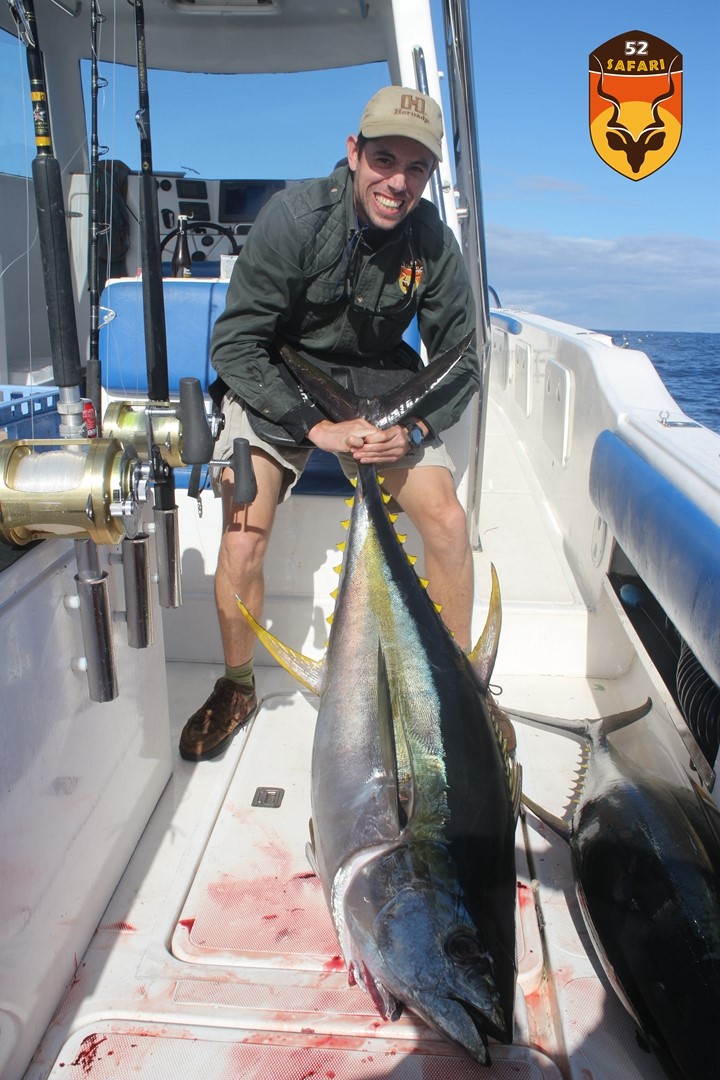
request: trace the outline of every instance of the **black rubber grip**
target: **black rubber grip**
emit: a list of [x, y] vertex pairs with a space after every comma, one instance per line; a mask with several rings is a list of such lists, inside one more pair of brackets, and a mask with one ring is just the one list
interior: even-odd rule
[[213, 458], [214, 442], [207, 418], [201, 385], [198, 379], [191, 377], [184, 377], [179, 380], [180, 402], [178, 412], [182, 433], [182, 460], [186, 465], [205, 464]]
[[257, 494], [257, 484], [252, 463], [248, 439], [236, 438], [233, 443], [232, 467], [234, 472], [233, 504], [238, 505], [246, 505], [253, 502]]

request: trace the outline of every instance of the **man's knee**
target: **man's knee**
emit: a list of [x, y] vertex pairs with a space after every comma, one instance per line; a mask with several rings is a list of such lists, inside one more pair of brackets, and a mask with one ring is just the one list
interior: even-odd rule
[[224, 530], [221, 539], [218, 557], [218, 566], [232, 578], [239, 577], [247, 573], [254, 573], [262, 569], [269, 540], [269, 530], [231, 527]]

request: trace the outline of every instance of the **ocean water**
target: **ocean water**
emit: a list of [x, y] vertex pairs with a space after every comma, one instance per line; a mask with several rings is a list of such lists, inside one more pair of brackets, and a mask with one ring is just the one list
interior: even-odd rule
[[649, 357], [671, 395], [686, 414], [716, 432], [720, 434], [720, 333], [647, 332], [606, 330], [616, 345], [642, 351]]

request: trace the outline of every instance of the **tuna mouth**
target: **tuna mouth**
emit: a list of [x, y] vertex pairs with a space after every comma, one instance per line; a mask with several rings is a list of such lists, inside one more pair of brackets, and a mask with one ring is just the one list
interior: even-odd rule
[[488, 1004], [488, 1010], [484, 1011], [465, 999], [455, 997], [448, 1000], [453, 1003], [448, 1018], [450, 1022], [444, 1032], [451, 1040], [460, 1045], [478, 1061], [486, 1066], [492, 1063], [488, 1049], [488, 1038], [500, 1043], [509, 1044], [512, 1040], [512, 1033], [508, 1031], [507, 1024], [503, 1013], [499, 1006]]

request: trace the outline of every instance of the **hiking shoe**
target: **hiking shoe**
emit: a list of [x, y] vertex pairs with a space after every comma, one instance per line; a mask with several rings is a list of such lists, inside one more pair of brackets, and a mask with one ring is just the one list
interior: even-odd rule
[[179, 742], [180, 756], [187, 761], [200, 761], [213, 758], [225, 750], [235, 735], [253, 716], [257, 708], [257, 703], [254, 680], [252, 689], [248, 691], [229, 678], [223, 676], [218, 679], [211, 694], [203, 706], [194, 713], [184, 726]]

